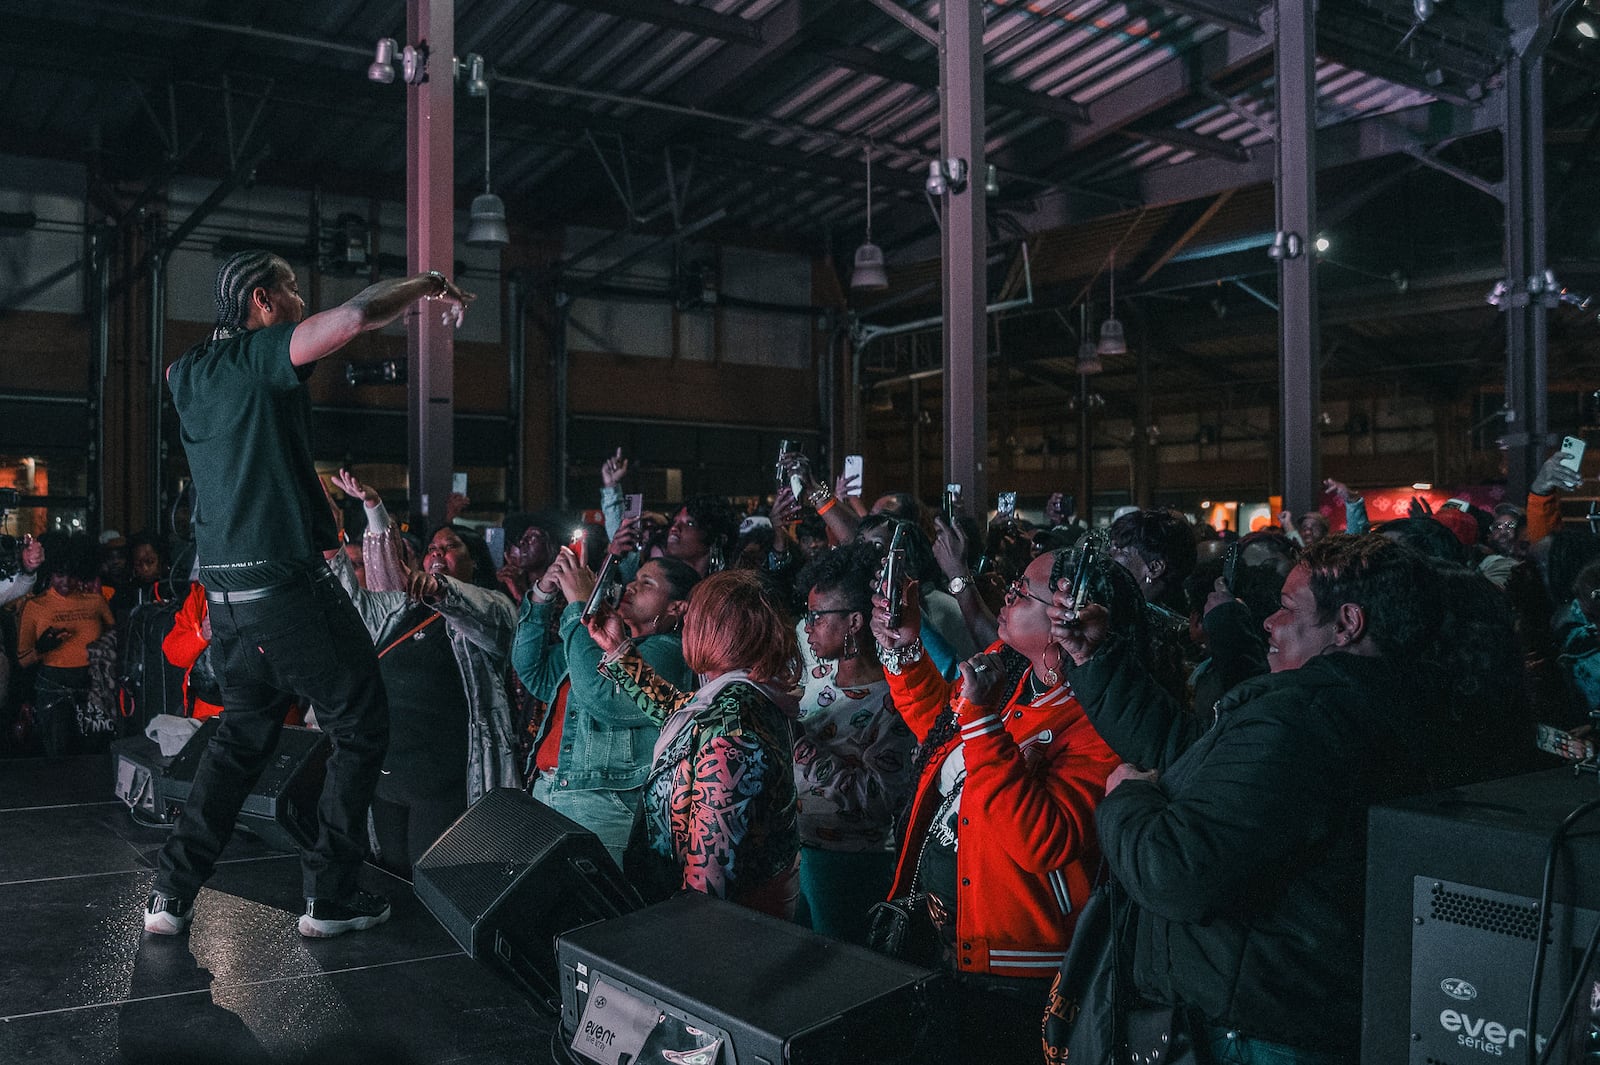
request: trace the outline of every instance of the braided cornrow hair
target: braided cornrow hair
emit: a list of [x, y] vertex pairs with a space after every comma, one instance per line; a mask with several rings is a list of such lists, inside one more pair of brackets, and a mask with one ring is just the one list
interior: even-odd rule
[[270, 251], [258, 249], [238, 252], [229, 258], [218, 272], [215, 289], [216, 319], [210, 340], [217, 341], [242, 334], [248, 314], [250, 295], [258, 287], [272, 287], [288, 269], [282, 258]]

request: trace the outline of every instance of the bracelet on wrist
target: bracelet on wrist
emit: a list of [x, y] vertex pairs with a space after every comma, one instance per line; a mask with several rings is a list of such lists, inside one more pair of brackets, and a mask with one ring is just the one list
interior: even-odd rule
[[885, 670], [895, 675], [900, 675], [906, 666], [922, 660], [925, 653], [920, 637], [902, 648], [888, 647], [878, 642], [878, 657]]
[[632, 638], [624, 638], [617, 646], [603, 655], [600, 661], [602, 667], [615, 663], [630, 653], [634, 650], [634, 642]]
[[833, 508], [838, 505], [838, 500], [831, 497], [820, 506], [815, 508], [819, 517], [825, 515]]
[[837, 502], [832, 492], [827, 486], [819, 485], [805, 494], [805, 501], [820, 512], [825, 505], [831, 502]]

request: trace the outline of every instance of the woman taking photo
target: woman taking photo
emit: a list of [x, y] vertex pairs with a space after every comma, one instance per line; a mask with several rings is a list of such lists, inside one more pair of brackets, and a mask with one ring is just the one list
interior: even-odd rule
[[683, 658], [690, 669], [700, 674], [704, 685], [696, 692], [684, 692], [660, 677], [634, 650], [622, 619], [613, 611], [600, 611], [589, 623], [590, 635], [605, 653], [601, 671], [651, 719], [662, 726], [643, 793], [642, 811], [629, 842], [624, 865], [627, 876], [647, 902], [659, 901], [681, 890], [701, 891], [787, 920], [793, 917], [798, 887], [798, 844], [790, 719], [798, 709], [790, 692], [797, 678], [797, 649], [793, 630], [759, 578], [752, 571], [726, 571], [702, 580], [691, 592], [683, 623]]
[[[1040, 1017], [1050, 981], [1060, 965], [1100, 858], [1093, 814], [1118, 758], [1095, 732], [1065, 681], [1061, 650], [1051, 639], [1050, 596], [1054, 583], [1072, 572], [1073, 553], [1064, 550], [1037, 557], [1008, 589], [998, 619], [999, 641], [961, 664], [957, 681], [945, 681], [918, 641], [920, 602], [914, 583], [905, 587], [900, 625], [889, 627], [885, 599], [876, 598], [872, 624], [897, 708], [920, 742], [918, 781], [892, 890], [893, 898], [928, 892], [927, 913], [961, 984], [957, 1059], [1004, 1062], [1038, 1060]], [[1091, 595], [1109, 605], [1122, 628], [1143, 630], [1143, 604], [1124, 570], [1103, 559], [1092, 572]]]
[[915, 740], [895, 709], [870, 628], [872, 580], [880, 557], [870, 544], [849, 544], [823, 555], [800, 572], [799, 585], [808, 588], [804, 624], [807, 644], [817, 662], [805, 675], [794, 757], [801, 845], [800, 888], [810, 927], [824, 934], [854, 942], [865, 942], [870, 908], [886, 898], [894, 870], [894, 825], [912, 792], [911, 758]]
[[[565, 547], [530, 589], [521, 609], [511, 663], [531, 696], [550, 707], [534, 744], [532, 796], [594, 832], [620, 865], [653, 759], [659, 725], [612, 681], [596, 672], [603, 652], [582, 623], [582, 614], [597, 578]], [[689, 566], [672, 558], [647, 560], [626, 589], [616, 610], [636, 654], [669, 684], [693, 689], [695, 676], [684, 663], [679, 633], [690, 592], [699, 578]], [[557, 641], [548, 640], [552, 613], [557, 613]]]
[[358, 585], [353, 566], [341, 550], [329, 561], [379, 649], [379, 667], [390, 698], [390, 741], [370, 813], [376, 849], [381, 866], [407, 879], [415, 862], [467, 807], [491, 788], [521, 784], [513, 754], [515, 743], [508, 698], [502, 681], [515, 632], [515, 611], [508, 596], [485, 585], [496, 579], [485, 543], [477, 533], [457, 526], [442, 526], [430, 540], [420, 568], [412, 569], [400, 554], [398, 541], [377, 492], [341, 470], [334, 483], [366, 502], [368, 525], [364, 543], [369, 589]]

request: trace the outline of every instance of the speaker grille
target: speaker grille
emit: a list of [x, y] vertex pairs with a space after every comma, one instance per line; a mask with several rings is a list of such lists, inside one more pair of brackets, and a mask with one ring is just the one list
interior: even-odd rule
[[414, 868], [447, 893], [453, 904], [473, 921], [487, 912], [523, 872], [574, 833], [583, 833], [582, 827], [545, 807], [540, 807], [523, 793], [509, 788], [490, 791], [419, 859]]
[[1538, 935], [1539, 914], [1537, 904], [1519, 905], [1462, 892], [1451, 891], [1435, 884], [1431, 893], [1431, 917], [1435, 920], [1464, 926], [1529, 941], [1535, 941]]

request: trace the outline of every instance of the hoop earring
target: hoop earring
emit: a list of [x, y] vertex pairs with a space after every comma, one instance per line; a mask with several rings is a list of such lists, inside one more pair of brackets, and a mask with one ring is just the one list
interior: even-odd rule
[[725, 562], [720, 543], [712, 545], [708, 553], [708, 573], [715, 573], [723, 570]]
[[853, 631], [846, 633], [844, 650], [840, 660], [852, 660], [856, 658], [860, 652], [855, 639]]
[[[1059, 668], [1061, 664], [1061, 652], [1059, 644], [1051, 644], [1057, 651], [1056, 666], [1050, 666], [1047, 661], [1043, 675], [1046, 683], [1053, 687], [1060, 683]], [[1048, 648], [1046, 654], [1048, 657]]]

